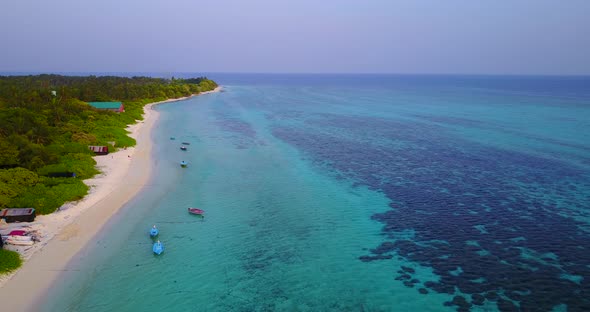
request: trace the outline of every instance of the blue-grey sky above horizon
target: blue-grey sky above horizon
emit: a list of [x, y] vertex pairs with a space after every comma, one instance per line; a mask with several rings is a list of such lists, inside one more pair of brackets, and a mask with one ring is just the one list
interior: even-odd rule
[[486, 0], [413, 0], [321, 1], [299, 0], [222, 0], [206, 1], [184, 0], [109, 0], [91, 1], [69, 0], [21, 0], [1, 2], [0, 7], [0, 72], [232, 72], [281, 73], [445, 73], [468, 74], [590, 74], [590, 0], [518, 0], [508, 1]]

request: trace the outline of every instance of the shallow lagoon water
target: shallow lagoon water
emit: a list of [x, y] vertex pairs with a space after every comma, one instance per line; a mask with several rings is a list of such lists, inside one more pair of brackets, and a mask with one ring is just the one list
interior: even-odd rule
[[[467, 311], [554, 310], [582, 311], [590, 307], [590, 143], [590, 91], [588, 78], [496, 77], [308, 76], [211, 76], [226, 86], [226, 91], [157, 107], [162, 116], [154, 135], [155, 174], [149, 185], [110, 222], [102, 235], [69, 264], [71, 269], [56, 286], [45, 306], [49, 311], [136, 311], [149, 309], [179, 311]], [[159, 258], [151, 254], [150, 225], [157, 224], [166, 250]], [[186, 213], [191, 205], [207, 210], [203, 220]], [[179, 150], [180, 142], [190, 142], [187, 152]], [[184, 170], [178, 164], [181, 159], [190, 163]]]

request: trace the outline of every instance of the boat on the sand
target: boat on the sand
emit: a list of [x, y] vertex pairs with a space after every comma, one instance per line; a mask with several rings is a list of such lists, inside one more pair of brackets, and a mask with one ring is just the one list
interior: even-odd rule
[[18, 241], [34, 241], [34, 240], [32, 236], [21, 235], [23, 236], [15, 235], [10, 235], [5, 239], [9, 240]]
[[26, 246], [30, 246], [34, 244], [34, 241], [30, 240], [22, 241], [24, 240], [15, 240], [11, 238], [8, 238], [4, 243], [13, 245]]

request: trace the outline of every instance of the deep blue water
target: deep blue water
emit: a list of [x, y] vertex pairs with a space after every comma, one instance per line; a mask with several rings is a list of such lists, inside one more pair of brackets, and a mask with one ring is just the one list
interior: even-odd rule
[[[158, 107], [163, 116], [153, 139], [160, 145], [154, 153], [157, 179], [110, 225], [119, 238], [133, 244], [111, 243], [107, 235], [86, 251], [89, 255], [108, 247], [112, 252], [80, 266], [81, 271], [65, 279], [77, 289], [68, 299], [63, 294], [73, 289], [61, 284], [61, 299], [50, 303], [51, 310], [134, 310], [151, 307], [166, 307], [160, 302], [175, 302], [174, 310], [421, 311], [457, 310], [462, 311], [590, 311], [590, 77], [330, 75], [280, 75], [208, 74], [225, 87], [225, 92]], [[151, 258], [143, 242], [152, 223], [159, 223], [169, 246], [163, 257]], [[196, 204], [209, 211], [205, 223], [187, 223], [183, 207]], [[187, 155], [179, 151], [169, 136], [192, 142]], [[184, 171], [176, 166], [181, 156], [192, 164]], [[158, 285], [141, 292], [137, 284]], [[187, 289], [198, 292], [186, 297]]]

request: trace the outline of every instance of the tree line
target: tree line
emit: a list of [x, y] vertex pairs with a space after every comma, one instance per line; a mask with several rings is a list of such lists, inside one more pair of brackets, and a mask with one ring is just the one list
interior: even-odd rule
[[[142, 119], [143, 106], [148, 103], [173, 98], [177, 98], [215, 89], [218, 85], [205, 77], [186, 79], [167, 79], [144, 77], [86, 76], [81, 77], [54, 75], [37, 75], [33, 76], [0, 76], [0, 207], [33, 207], [41, 214], [51, 213], [66, 202], [79, 199], [87, 194], [88, 188], [82, 181], [98, 173], [88, 145], [107, 145], [110, 149], [134, 145], [135, 141], [127, 135], [125, 127]], [[86, 103], [93, 101], [120, 101], [124, 103], [125, 113], [118, 113], [94, 109]], [[75, 172], [77, 178], [49, 177], [55, 172]]]

